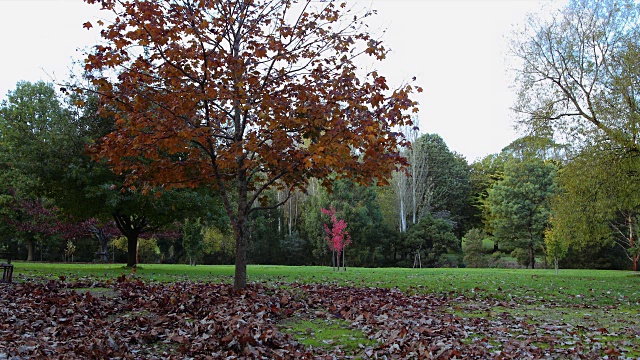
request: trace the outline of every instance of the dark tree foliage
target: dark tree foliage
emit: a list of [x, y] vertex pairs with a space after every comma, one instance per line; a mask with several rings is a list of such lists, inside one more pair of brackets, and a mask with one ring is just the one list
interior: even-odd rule
[[544, 162], [539, 159], [515, 160], [507, 163], [503, 180], [495, 183], [489, 191], [488, 202], [492, 216], [491, 220], [495, 238], [499, 240], [501, 244], [506, 244], [515, 248], [524, 248], [529, 254], [529, 264], [531, 268], [535, 268], [535, 253], [542, 247], [545, 231], [550, 227], [551, 205], [551, 200], [558, 190], [555, 179], [557, 168], [552, 162]]
[[475, 228], [470, 230], [469, 230], [463, 239], [462, 249], [464, 253], [464, 262], [466, 267], [482, 268], [487, 266], [488, 264], [487, 256], [483, 248], [483, 241], [487, 234], [482, 230]]
[[615, 270], [629, 270], [632, 264], [630, 260], [626, 257], [623, 249], [618, 245], [607, 242], [593, 242], [585, 246], [582, 244], [575, 244], [569, 245], [567, 253], [559, 262], [559, 267], [573, 269], [592, 269]]
[[448, 218], [447, 213], [434, 214], [436, 215], [428, 214], [422, 218], [419, 223], [410, 227], [406, 235], [405, 244], [405, 259], [414, 262], [414, 254], [419, 253], [422, 266], [435, 267], [450, 265], [444, 256], [451, 253], [457, 253], [461, 252], [460, 241], [454, 234], [454, 222]]

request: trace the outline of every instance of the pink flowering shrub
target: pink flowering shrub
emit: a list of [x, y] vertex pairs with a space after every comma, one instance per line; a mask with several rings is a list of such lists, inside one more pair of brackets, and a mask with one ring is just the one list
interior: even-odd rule
[[321, 208], [322, 213], [330, 217], [331, 221], [331, 228], [327, 223], [323, 224], [325, 232], [325, 239], [331, 251], [333, 252], [336, 266], [340, 268], [340, 255], [343, 254], [343, 267], [344, 265], [344, 248], [352, 242], [349, 234], [346, 230], [348, 224], [344, 219], [338, 220], [336, 216], [336, 210], [332, 206], [330, 210]]

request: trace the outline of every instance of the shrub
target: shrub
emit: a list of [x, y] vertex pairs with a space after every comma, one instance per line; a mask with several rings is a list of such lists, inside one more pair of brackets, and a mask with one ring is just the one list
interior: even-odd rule
[[520, 248], [516, 248], [516, 249], [512, 251], [511, 256], [515, 258], [516, 258], [517, 261], [519, 265], [527, 267], [530, 263], [530, 256], [528, 251], [524, 249]]
[[486, 235], [485, 232], [478, 229], [470, 229], [463, 239], [463, 244], [464, 262], [467, 267], [478, 268], [487, 267], [488, 265], [487, 257], [484, 253], [483, 246], [483, 241]]

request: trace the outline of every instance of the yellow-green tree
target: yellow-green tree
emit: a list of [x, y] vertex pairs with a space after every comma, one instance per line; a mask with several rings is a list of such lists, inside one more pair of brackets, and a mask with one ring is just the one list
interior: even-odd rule
[[562, 169], [559, 175], [559, 182], [562, 190], [554, 201], [553, 238], [569, 243], [579, 248], [589, 246], [595, 243], [614, 243], [623, 248], [635, 271], [640, 256], [638, 238], [638, 231], [640, 211], [640, 195], [637, 190], [640, 186], [640, 159], [636, 156], [620, 154], [619, 149], [611, 144], [602, 144], [585, 149]]

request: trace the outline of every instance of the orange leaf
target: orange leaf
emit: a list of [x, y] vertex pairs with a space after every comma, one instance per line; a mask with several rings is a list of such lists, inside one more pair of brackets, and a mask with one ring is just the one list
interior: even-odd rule
[[255, 50], [255, 55], [259, 57], [266, 57], [267, 53], [267, 50], [263, 47], [260, 48]]
[[84, 28], [89, 29], [93, 27], [93, 25], [89, 22], [88, 21], [84, 23], [83, 26]]

